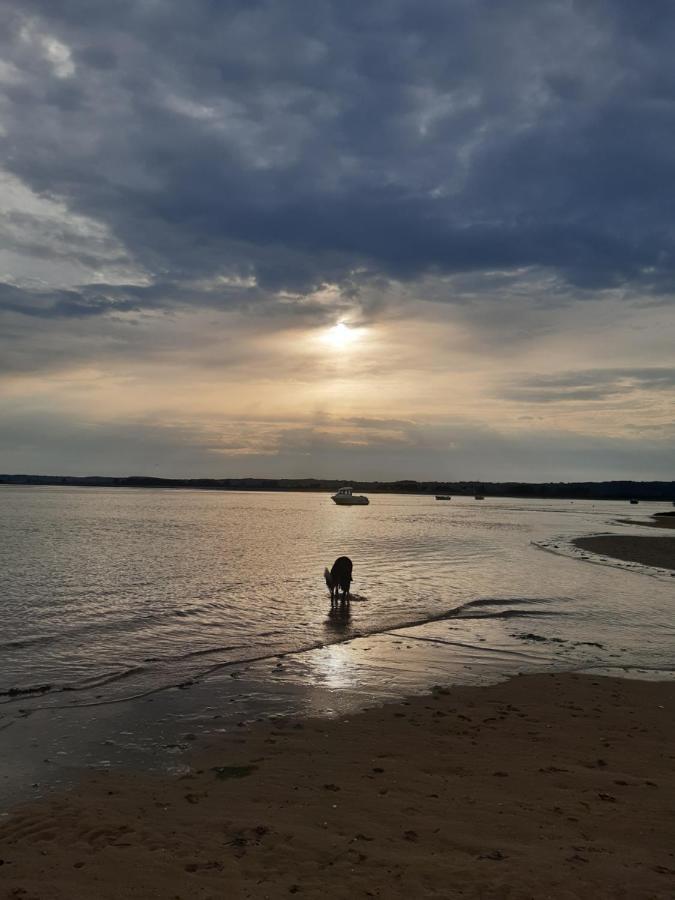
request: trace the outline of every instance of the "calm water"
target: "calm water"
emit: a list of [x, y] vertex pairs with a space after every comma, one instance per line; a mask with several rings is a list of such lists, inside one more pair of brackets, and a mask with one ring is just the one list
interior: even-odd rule
[[[70, 704], [123, 698], [196, 679], [234, 663], [398, 629], [437, 617], [432, 639], [470, 648], [474, 664], [515, 653], [571, 653], [575, 662], [672, 670], [675, 653], [674, 605], [675, 583], [553, 555], [535, 547], [532, 541], [631, 527], [613, 524], [616, 518], [631, 515], [636, 521], [665, 505], [643, 504], [638, 508], [616, 503], [453, 499], [449, 504], [422, 497], [373, 495], [370, 507], [337, 508], [327, 495], [6, 487], [0, 490], [0, 701], [4, 706]], [[321, 571], [343, 552], [354, 559], [354, 601], [348, 615], [331, 617]]]

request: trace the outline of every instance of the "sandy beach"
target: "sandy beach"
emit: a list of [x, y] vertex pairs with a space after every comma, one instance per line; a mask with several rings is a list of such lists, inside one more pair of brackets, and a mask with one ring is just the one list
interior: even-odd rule
[[193, 754], [190, 771], [179, 777], [97, 773], [86, 775], [77, 789], [16, 810], [0, 825], [1, 898], [232, 898], [323, 897], [626, 898], [672, 898], [675, 885], [675, 824], [671, 804], [675, 782], [675, 684], [638, 682], [569, 674], [519, 677], [490, 688], [438, 689], [431, 695], [367, 711], [346, 719], [281, 721], [242, 728]]
[[[580, 549], [628, 562], [634, 562], [644, 565], [675, 570], [675, 537], [624, 535], [600, 535], [575, 539], [572, 543]], [[669, 524], [658, 527], [673, 527]], [[674, 520], [666, 519], [670, 523]]]

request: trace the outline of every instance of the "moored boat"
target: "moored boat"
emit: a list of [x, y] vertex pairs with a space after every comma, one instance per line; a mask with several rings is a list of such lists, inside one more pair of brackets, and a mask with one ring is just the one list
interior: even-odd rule
[[342, 487], [330, 498], [338, 505], [369, 505], [369, 499], [363, 495], [353, 495], [353, 487]]

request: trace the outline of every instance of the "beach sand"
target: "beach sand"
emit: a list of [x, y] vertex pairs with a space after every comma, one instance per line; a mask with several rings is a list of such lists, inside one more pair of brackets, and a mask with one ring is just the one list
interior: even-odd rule
[[675, 537], [668, 537], [624, 535], [601, 535], [575, 539], [572, 543], [580, 549], [621, 560], [650, 566], [675, 570]]
[[577, 675], [522, 676], [494, 687], [439, 689], [432, 695], [360, 713], [347, 719], [287, 721], [242, 727], [193, 755], [191, 771], [183, 776], [89, 773], [75, 790], [14, 810], [0, 825], [0, 897], [26, 900], [116, 898], [352, 898], [606, 898], [631, 900], [671, 898], [675, 895], [675, 683], [652, 683]]

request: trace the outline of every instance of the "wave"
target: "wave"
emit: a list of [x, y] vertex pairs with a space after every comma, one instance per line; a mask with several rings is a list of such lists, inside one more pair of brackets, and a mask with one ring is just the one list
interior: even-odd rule
[[55, 634], [49, 634], [32, 637], [28, 637], [11, 640], [0, 643], [0, 651], [4, 651], [20, 649], [24, 649], [54, 642], [59, 636]]
[[191, 651], [187, 653], [173, 656], [166, 659], [160, 660], [163, 662], [181, 661], [222, 652], [226, 652], [241, 649], [248, 645], [238, 644], [233, 645], [227, 645]]
[[[439, 613], [357, 631], [331, 640], [319, 640], [300, 646], [272, 648], [268, 646], [259, 654], [220, 660], [205, 668], [182, 674], [180, 682], [174, 678], [165, 678], [161, 684], [124, 697], [97, 698], [93, 701], [67, 705], [97, 705], [134, 699], [175, 687], [186, 686], [224, 669], [305, 653], [328, 646], [346, 643], [360, 637], [370, 637], [449, 620], [496, 619], [561, 615], [560, 610], [532, 609], [535, 605], [559, 603], [567, 598], [510, 598], [488, 597], [469, 601]], [[171, 667], [189, 661], [243, 649], [247, 646], [253, 647], [258, 643], [264, 645], [271, 632], [264, 632], [254, 636], [249, 644], [220, 645], [164, 657], [145, 657], [143, 664], [98, 674], [74, 683], [64, 684], [51, 683], [34, 686], [16, 686], [0, 692], [0, 705], [11, 703], [21, 698], [50, 696], [68, 693], [82, 693], [103, 688], [140, 675], [146, 676], [149, 681], [169, 674]], [[523, 604], [527, 609], [517, 609]]]
[[[485, 645], [479, 645], [466, 642], [450, 640], [436, 637], [425, 637], [417, 635], [405, 635], [405, 640], [460, 647], [484, 653], [491, 653], [503, 656], [513, 656], [522, 659], [540, 660], [540, 657], [519, 651], [496, 647], [492, 647]], [[397, 631], [384, 633], [394, 637], [403, 637]]]
[[62, 684], [47, 683], [33, 686], [16, 686], [0, 691], [0, 697], [9, 698], [1, 701], [0, 705], [11, 703], [17, 699], [38, 696], [52, 695], [61, 693], [82, 692], [97, 689], [147, 671], [146, 666], [133, 666], [119, 671], [102, 673], [73, 684], [68, 683]]
[[499, 598], [487, 597], [465, 602], [459, 609], [466, 609], [475, 607], [492, 606], [504, 606], [512, 604], [538, 604], [565, 601], [571, 599], [558, 597], [546, 598], [530, 598], [524, 597], [512, 598]]
[[[13, 698], [44, 694], [52, 690], [54, 686], [50, 683], [32, 686], [18, 687], [13, 687], [3, 691], [0, 691], [0, 697], [6, 697]], [[2, 701], [6, 703], [11, 701]]]
[[[144, 613], [122, 616], [114, 609], [100, 610], [90, 619], [85, 619], [74, 625], [62, 622], [63, 628], [60, 632], [29, 638], [19, 639], [0, 644], [0, 649], [20, 649], [24, 646], [46, 643], [59, 643], [99, 632], [112, 633], [131, 633], [139, 629], [145, 628], [150, 624], [156, 624], [169, 621], [176, 618], [192, 618], [206, 615], [210, 612], [218, 611], [222, 612], [222, 606], [217, 603], [206, 603], [208, 604], [188, 606], [184, 608], [164, 610], [156, 610]], [[217, 627], [222, 623], [217, 621], [204, 621], [201, 625]]]
[[515, 610], [509, 609], [491, 613], [464, 615], [458, 615], [457, 618], [463, 621], [468, 620], [493, 619], [503, 619], [523, 617], [532, 617], [559, 616], [564, 614], [560, 612], [548, 610]]

